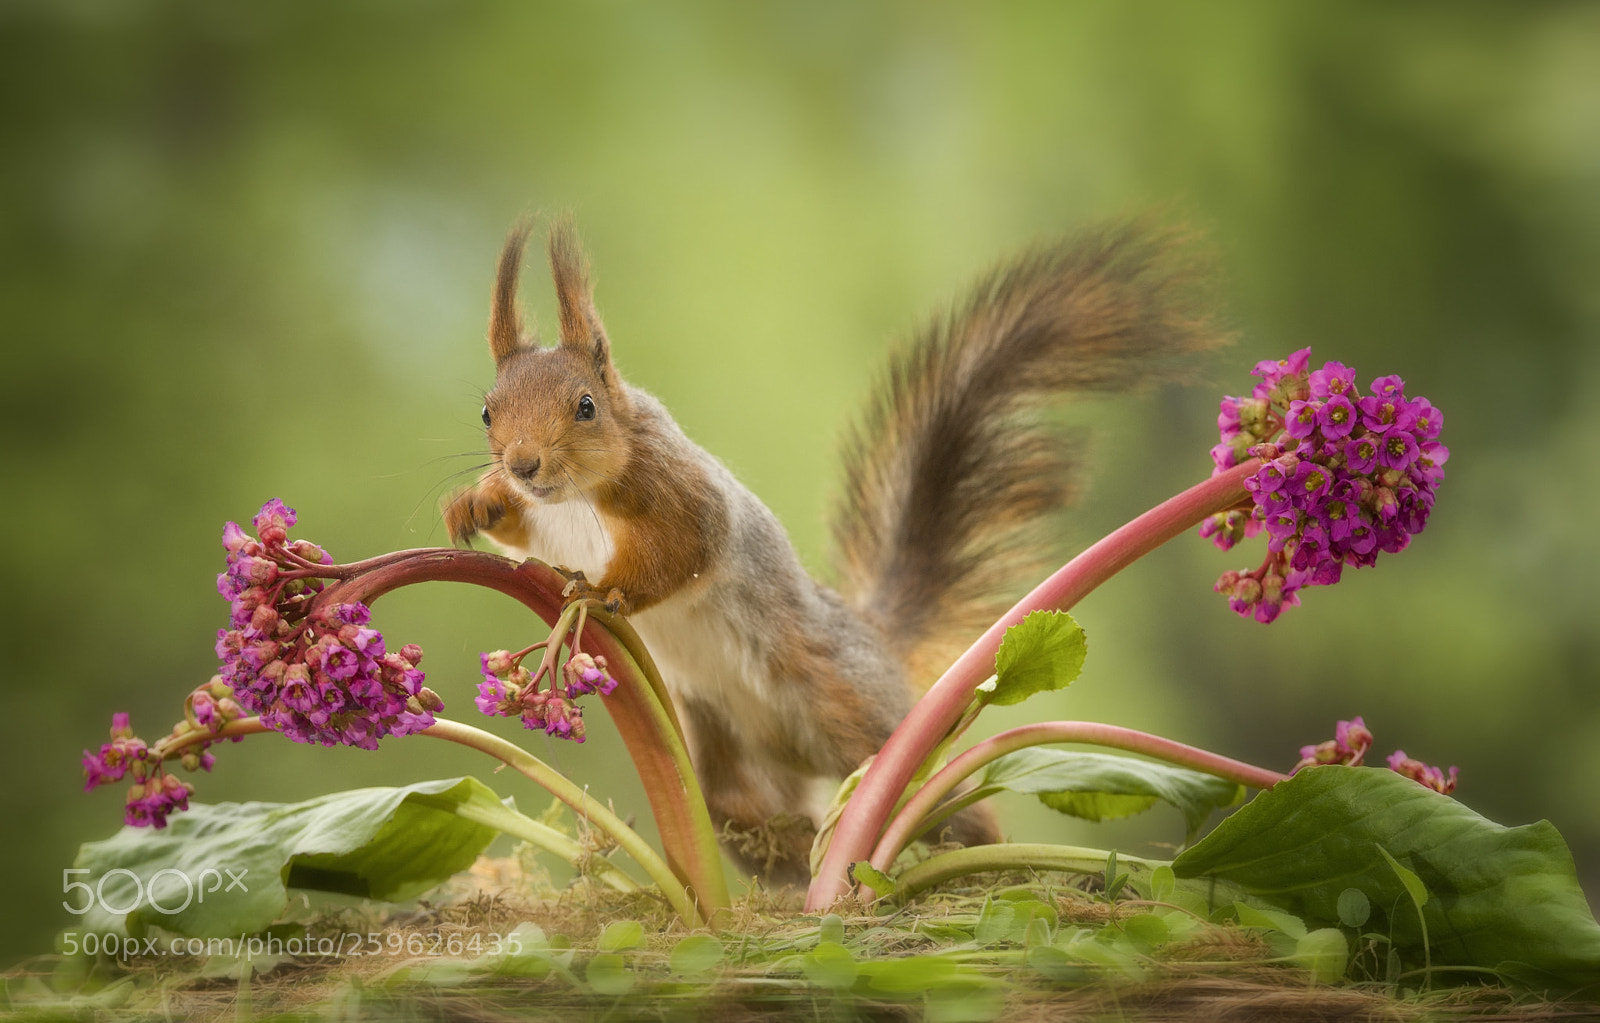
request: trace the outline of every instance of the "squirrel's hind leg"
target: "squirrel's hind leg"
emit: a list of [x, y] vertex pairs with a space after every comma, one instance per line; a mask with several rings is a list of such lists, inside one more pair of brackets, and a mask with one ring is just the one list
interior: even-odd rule
[[748, 747], [721, 712], [699, 701], [686, 700], [683, 707], [692, 758], [712, 819], [722, 845], [744, 873], [759, 876], [767, 885], [803, 887], [810, 882], [809, 855], [816, 832], [815, 822], [798, 808], [804, 805], [803, 779], [795, 772], [770, 770], [765, 759]]

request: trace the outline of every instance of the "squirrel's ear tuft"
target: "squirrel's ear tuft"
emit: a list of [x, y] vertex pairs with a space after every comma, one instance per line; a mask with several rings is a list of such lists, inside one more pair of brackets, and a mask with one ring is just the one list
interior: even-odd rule
[[558, 299], [561, 344], [593, 356], [597, 374], [605, 376], [610, 367], [609, 344], [593, 303], [588, 264], [570, 220], [564, 218], [556, 221], [551, 228], [548, 241], [549, 257]]
[[524, 347], [523, 318], [517, 295], [522, 258], [532, 226], [528, 219], [520, 219], [511, 229], [500, 255], [492, 300], [488, 337], [491, 352], [497, 364]]

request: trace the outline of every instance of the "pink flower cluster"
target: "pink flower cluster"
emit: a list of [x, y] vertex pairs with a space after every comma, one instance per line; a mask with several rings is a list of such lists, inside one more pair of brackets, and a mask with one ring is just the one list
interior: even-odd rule
[[[1337, 721], [1334, 739], [1319, 744], [1303, 746], [1300, 751], [1301, 759], [1292, 770], [1291, 774], [1308, 767], [1336, 764], [1359, 766], [1374, 742], [1374, 737], [1360, 716], [1348, 721]], [[1406, 756], [1404, 750], [1397, 750], [1386, 759], [1389, 768], [1427, 787], [1444, 794], [1451, 794], [1456, 786], [1459, 774], [1458, 767], [1452, 766], [1446, 771]]]
[[1334, 739], [1315, 745], [1308, 745], [1301, 748], [1301, 760], [1295, 767], [1295, 772], [1304, 767], [1328, 764], [1342, 764], [1357, 766], [1363, 762], [1364, 755], [1373, 743], [1374, 737], [1365, 725], [1363, 719], [1359, 716], [1349, 721], [1341, 720], [1337, 722]]
[[[131, 826], [152, 826], [158, 829], [165, 827], [167, 818], [172, 812], [186, 810], [193, 786], [166, 772], [162, 766], [163, 755], [135, 736], [127, 713], [120, 712], [113, 715], [109, 742], [102, 745], [98, 752], [83, 751], [85, 791], [122, 780], [130, 774], [135, 778], [126, 800], [125, 823]], [[214, 763], [213, 754], [195, 751], [184, 756], [183, 765], [191, 770], [202, 768], [209, 771]]]
[[1459, 773], [1457, 766], [1451, 766], [1445, 771], [1410, 757], [1402, 750], [1397, 750], [1387, 758], [1387, 764], [1391, 769], [1443, 794], [1451, 794], [1456, 787]]
[[1266, 462], [1246, 484], [1254, 506], [1217, 514], [1202, 524], [1200, 532], [1224, 550], [1264, 529], [1269, 534], [1268, 557], [1257, 570], [1224, 572], [1215, 587], [1238, 613], [1271, 623], [1285, 605], [1297, 605], [1299, 588], [1337, 583], [1345, 565], [1372, 566], [1379, 552], [1402, 551], [1427, 523], [1449, 451], [1438, 442], [1443, 416], [1425, 397], [1407, 398], [1399, 376], [1376, 377], [1365, 396], [1356, 387], [1354, 371], [1335, 361], [1309, 372], [1309, 347], [1281, 361], [1263, 361], [1251, 372], [1260, 379], [1249, 398], [1224, 398], [1218, 420], [1222, 440], [1211, 452], [1218, 473], [1253, 455]]
[[575, 697], [596, 692], [610, 696], [618, 683], [608, 675], [606, 659], [580, 652], [573, 654], [561, 670], [563, 684], [552, 679], [548, 689], [539, 689], [539, 677], [546, 671], [543, 663], [535, 674], [519, 663], [529, 651], [515, 655], [503, 649], [479, 655], [483, 679], [474, 702], [482, 713], [492, 716], [520, 717], [525, 728], [544, 731], [552, 736], [583, 743], [586, 733], [581, 708]]
[[411, 643], [397, 652], [387, 651], [381, 633], [369, 627], [370, 610], [362, 603], [316, 604], [331, 557], [309, 541], [287, 542], [287, 529], [295, 523], [295, 512], [273, 498], [252, 521], [259, 539], [250, 538], [236, 523], [228, 522], [223, 535], [228, 567], [218, 578], [218, 589], [231, 603], [231, 628], [219, 630], [215, 652], [224, 660], [221, 677], [241, 707], [260, 715], [263, 724], [299, 742], [376, 748], [380, 737], [414, 733], [430, 726], [443, 701], [422, 685], [421, 648]]

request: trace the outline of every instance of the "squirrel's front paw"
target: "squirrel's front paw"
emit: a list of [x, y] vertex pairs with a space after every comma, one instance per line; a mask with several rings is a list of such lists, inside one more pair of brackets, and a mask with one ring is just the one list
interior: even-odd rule
[[579, 601], [591, 601], [601, 604], [610, 614], [628, 614], [628, 602], [624, 594], [618, 589], [614, 587], [604, 591], [590, 584], [582, 571], [569, 570], [561, 566], [556, 566], [556, 570], [567, 577], [568, 581], [562, 592], [566, 606]]
[[502, 500], [488, 493], [479, 485], [458, 491], [447, 500], [443, 512], [444, 521], [452, 543], [458, 546], [466, 546], [477, 532], [491, 529], [503, 519], [506, 513], [506, 505]]

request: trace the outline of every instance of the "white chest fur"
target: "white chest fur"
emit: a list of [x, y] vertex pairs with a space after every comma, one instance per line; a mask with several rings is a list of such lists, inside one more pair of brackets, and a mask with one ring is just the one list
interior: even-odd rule
[[[763, 623], [743, 621], [739, 607], [727, 605], [697, 580], [631, 619], [653, 656], [670, 691], [679, 698], [691, 694], [718, 707], [730, 719], [743, 722], [759, 743], [782, 725], [774, 716], [768, 663], [756, 648], [755, 639], [763, 632]], [[537, 558], [549, 564], [583, 571], [592, 585], [601, 581], [616, 549], [602, 518], [584, 501], [578, 500], [535, 506], [525, 511], [531, 539], [529, 548], [510, 553]]]
[[614, 553], [614, 544], [599, 515], [585, 500], [570, 500], [556, 504], [537, 504], [525, 511], [532, 539], [531, 546], [523, 555], [535, 557], [549, 564], [582, 571], [591, 582], [598, 581], [603, 575]]

